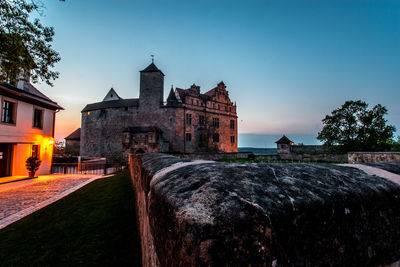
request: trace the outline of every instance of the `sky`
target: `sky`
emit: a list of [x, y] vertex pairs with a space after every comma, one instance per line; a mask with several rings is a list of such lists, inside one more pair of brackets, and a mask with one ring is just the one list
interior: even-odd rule
[[138, 1], [68, 0], [64, 1], [42, 0], [46, 8], [40, 18], [42, 24], [55, 27], [54, 49], [60, 53], [61, 60], [54, 68], [61, 73], [52, 88], [43, 83], [36, 85], [40, 90], [66, 109], [57, 113], [56, 138], [63, 138], [80, 126], [81, 111], [86, 104], [101, 101], [112, 86], [122, 98], [137, 98], [139, 90], [139, 71], [145, 68], [151, 61], [150, 55], [155, 55], [155, 64], [165, 73], [165, 99], [171, 87], [187, 88], [194, 83], [200, 86], [202, 93], [212, 89], [222, 80], [226, 84], [232, 101], [236, 101], [238, 108], [239, 146], [274, 147], [275, 137], [286, 133], [295, 143], [317, 144], [316, 136], [323, 126], [321, 120], [334, 109], [339, 107], [347, 100], [364, 100], [372, 106], [380, 103], [388, 108], [388, 123], [396, 126], [400, 135], [400, 1], [350, 1], [307, 0], [301, 1], [274, 1], [248, 0], [238, 1], [142, 0]]

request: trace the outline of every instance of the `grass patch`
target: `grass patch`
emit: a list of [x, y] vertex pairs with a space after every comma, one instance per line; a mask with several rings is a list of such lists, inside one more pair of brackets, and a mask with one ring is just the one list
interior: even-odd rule
[[140, 239], [137, 228], [134, 193], [130, 179], [129, 172], [122, 172], [112, 177], [94, 181], [64, 198], [0, 230], [0, 266], [7, 266], [125, 266], [141, 266], [141, 258]]

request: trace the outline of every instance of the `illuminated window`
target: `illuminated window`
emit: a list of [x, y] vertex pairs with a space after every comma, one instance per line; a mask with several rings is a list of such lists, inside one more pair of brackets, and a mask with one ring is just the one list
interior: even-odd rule
[[40, 157], [40, 145], [32, 145], [32, 157], [39, 159]]
[[15, 124], [15, 103], [4, 100], [3, 103], [2, 115], [1, 120], [2, 123], [6, 123]]
[[192, 123], [192, 114], [186, 114], [186, 123], [187, 125], [191, 125]]
[[34, 109], [34, 110], [33, 127], [37, 128], [42, 129], [43, 125], [43, 110], [38, 109]]
[[186, 133], [186, 141], [191, 141], [192, 139], [192, 134], [190, 133]]

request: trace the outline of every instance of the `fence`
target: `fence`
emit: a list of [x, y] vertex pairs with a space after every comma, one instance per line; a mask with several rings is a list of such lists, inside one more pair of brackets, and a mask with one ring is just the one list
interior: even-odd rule
[[124, 168], [124, 166], [114, 165], [103, 163], [87, 162], [83, 162], [81, 163], [54, 163], [52, 164], [51, 173], [56, 174], [89, 174], [104, 175], [116, 172]]

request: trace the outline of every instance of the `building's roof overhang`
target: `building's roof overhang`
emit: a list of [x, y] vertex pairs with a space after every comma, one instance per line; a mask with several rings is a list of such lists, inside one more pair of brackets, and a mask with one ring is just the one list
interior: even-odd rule
[[63, 110], [64, 108], [60, 106], [42, 93], [30, 84], [29, 85], [29, 91], [20, 89], [12, 85], [3, 82], [0, 86], [0, 95], [1, 95], [22, 101], [42, 107], [47, 108], [53, 110]]

